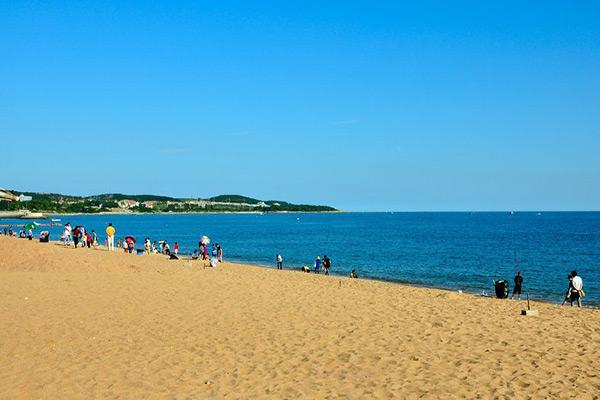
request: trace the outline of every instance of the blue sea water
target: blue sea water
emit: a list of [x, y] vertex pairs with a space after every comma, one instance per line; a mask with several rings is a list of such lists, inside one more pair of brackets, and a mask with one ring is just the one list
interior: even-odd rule
[[[600, 212], [548, 212], [544, 213], [376, 213], [289, 214], [151, 215], [114, 215], [60, 216], [62, 223], [81, 224], [98, 232], [101, 242], [105, 240], [104, 228], [109, 221], [116, 226], [118, 238], [133, 234], [141, 242], [147, 235], [153, 240], [166, 240], [172, 245], [176, 240], [180, 245], [180, 251], [190, 253], [195, 248], [201, 235], [206, 235], [223, 246], [225, 259], [274, 267], [276, 253], [283, 254], [285, 268], [298, 268], [305, 264], [311, 266], [316, 256], [328, 255], [333, 261], [332, 272], [345, 275], [355, 268], [360, 277], [395, 281], [476, 293], [493, 293], [493, 279], [507, 279], [511, 284], [516, 269], [524, 275], [524, 289], [532, 298], [560, 303], [568, 286], [567, 274], [575, 268], [583, 279], [586, 292], [584, 304], [600, 306]], [[50, 239], [59, 239], [61, 228], [53, 226]], [[24, 223], [12, 220], [1, 223]]]

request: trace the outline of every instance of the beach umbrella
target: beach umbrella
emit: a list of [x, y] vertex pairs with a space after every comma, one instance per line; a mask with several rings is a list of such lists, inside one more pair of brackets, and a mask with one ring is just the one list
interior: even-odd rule
[[135, 237], [131, 236], [126, 236], [125, 239], [126, 242], [131, 242], [135, 244], [136, 242], [136, 241]]
[[210, 238], [206, 236], [202, 236], [200, 240], [201, 244], [204, 245], [208, 245], [210, 242]]
[[32, 222], [25, 225], [24, 224], [24, 229], [36, 229], [39, 225], [40, 224], [36, 222]]

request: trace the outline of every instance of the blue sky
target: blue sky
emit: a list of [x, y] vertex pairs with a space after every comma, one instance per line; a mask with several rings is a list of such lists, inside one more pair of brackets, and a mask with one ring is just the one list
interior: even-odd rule
[[600, 210], [600, 3], [583, 1], [479, 2], [200, 2], [68, 2], [6, 1], [0, 3], [0, 133], [2, 140], [0, 186], [23, 190], [86, 194], [117, 192], [203, 197], [224, 193], [238, 193], [261, 198], [333, 205], [348, 210]]

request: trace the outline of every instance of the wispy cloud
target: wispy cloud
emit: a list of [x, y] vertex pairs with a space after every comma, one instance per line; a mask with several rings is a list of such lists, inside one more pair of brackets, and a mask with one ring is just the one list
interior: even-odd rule
[[358, 121], [358, 119], [347, 119], [343, 120], [334, 121], [333, 124], [334, 125], [349, 125], [356, 124]]

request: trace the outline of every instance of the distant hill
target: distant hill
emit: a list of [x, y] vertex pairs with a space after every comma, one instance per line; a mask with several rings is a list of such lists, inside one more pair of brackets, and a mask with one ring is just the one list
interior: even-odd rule
[[144, 194], [140, 195], [129, 195], [117, 193], [112, 194], [102, 194], [86, 197], [87, 198], [95, 199], [100, 200], [111, 200], [118, 201], [123, 200], [130, 199], [142, 202], [145, 201], [172, 201], [177, 200], [172, 197], [153, 195]]
[[264, 201], [244, 196], [231, 194], [215, 196], [205, 199], [187, 199], [145, 194], [135, 195], [112, 193], [87, 196], [77, 196], [52, 193], [20, 192], [13, 191], [16, 195], [23, 194], [32, 197], [32, 201], [19, 203], [0, 201], [0, 211], [10, 211], [26, 209], [31, 211], [57, 214], [69, 213], [151, 213], [172, 212], [176, 213], [197, 212], [264, 212], [332, 212], [339, 211], [333, 207], [320, 205], [295, 204], [283, 201], [273, 200]]
[[213, 197], [212, 197], [206, 200], [217, 202], [243, 203], [252, 204], [257, 204], [261, 202], [260, 200], [252, 198], [239, 195], [221, 195]]

